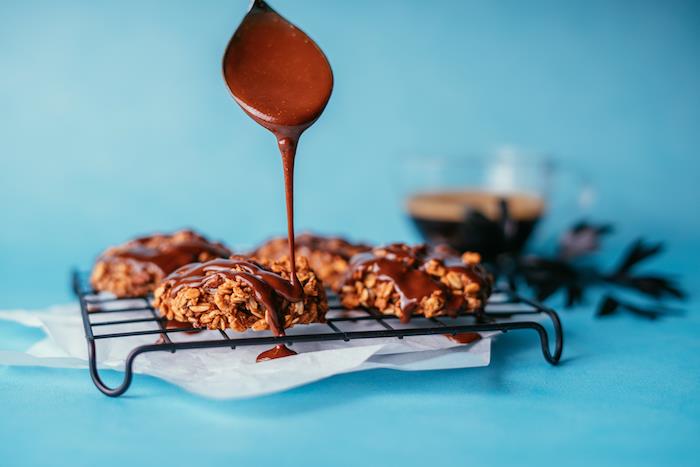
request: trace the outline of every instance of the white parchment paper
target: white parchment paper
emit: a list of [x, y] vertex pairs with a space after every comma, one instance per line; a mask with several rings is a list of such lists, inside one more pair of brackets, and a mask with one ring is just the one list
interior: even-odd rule
[[[268, 348], [264, 346], [238, 347], [234, 351], [228, 348], [180, 350], [173, 354], [169, 352], [152, 352], [139, 355], [134, 362], [134, 371], [163, 379], [201, 396], [220, 399], [243, 398], [273, 393], [313, 382], [336, 374], [378, 368], [389, 368], [408, 371], [476, 367], [489, 365], [491, 334], [482, 334], [482, 339], [467, 345], [457, 343], [442, 335], [407, 337], [400, 340], [395, 338], [294, 344], [292, 348], [298, 352], [296, 356], [256, 363], [257, 355]], [[0, 319], [44, 330], [47, 336], [23, 352], [0, 350], [0, 365], [39, 366], [62, 368], [88, 368], [87, 349], [82, 322], [78, 305], [67, 305], [36, 311], [20, 310], [0, 311]], [[158, 338], [157, 334], [116, 339], [97, 340], [97, 360], [99, 368], [123, 371], [126, 356], [135, 346], [154, 343]], [[155, 322], [123, 325], [94, 327], [94, 332], [103, 334], [156, 328]], [[219, 332], [208, 331], [197, 334], [169, 333], [173, 341], [221, 339]], [[347, 331], [378, 329], [379, 324], [372, 322], [343, 322], [341, 329]], [[115, 313], [91, 316], [92, 322], [140, 317], [138, 313], [131, 312], [127, 314]], [[314, 332], [333, 332], [327, 326], [318, 324], [291, 328], [287, 334]], [[259, 332], [235, 333], [229, 331], [231, 337], [256, 336], [265, 335]], [[458, 324], [460, 320], [450, 320], [450, 324]], [[400, 323], [391, 322], [394, 327], [401, 327]], [[145, 311], [142, 317], [150, 317]]]

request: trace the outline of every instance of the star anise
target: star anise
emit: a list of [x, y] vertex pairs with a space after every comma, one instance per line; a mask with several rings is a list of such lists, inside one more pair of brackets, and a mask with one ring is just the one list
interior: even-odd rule
[[649, 244], [645, 244], [640, 238], [632, 244], [623, 260], [615, 271], [604, 277], [607, 281], [616, 285], [628, 288], [657, 299], [671, 297], [679, 299], [683, 299], [686, 295], [671, 278], [658, 274], [635, 275], [633, 270], [636, 265], [645, 260], [663, 251], [663, 243]]
[[610, 316], [620, 311], [626, 311], [643, 318], [654, 320], [660, 317], [672, 315], [681, 315], [682, 311], [665, 307], [657, 303], [652, 308], [644, 307], [620, 300], [619, 298], [608, 295], [605, 295], [599, 304], [596, 314], [597, 317], [605, 317]]
[[571, 259], [587, 255], [593, 253], [599, 249], [601, 241], [601, 237], [612, 232], [612, 226], [608, 224], [594, 225], [582, 220], [565, 232], [560, 238], [558, 256], [565, 259]]
[[643, 306], [619, 299], [611, 295], [604, 295], [598, 307], [597, 316], [609, 316], [620, 311], [626, 311], [638, 316], [654, 320], [660, 316], [677, 315], [679, 311], [662, 306], [661, 300], [669, 298], [676, 299], [684, 299], [685, 293], [672, 278], [661, 274], [637, 274], [635, 270], [639, 264], [663, 251], [663, 243], [647, 243], [641, 239], [636, 240], [628, 249], [617, 267], [610, 273], [604, 272], [584, 259], [599, 249], [601, 238], [612, 231], [612, 227], [607, 224], [596, 225], [585, 222], [579, 222], [562, 235], [556, 255], [551, 257], [531, 255], [517, 258], [514, 275], [523, 279], [528, 286], [532, 288], [539, 300], [546, 300], [559, 291], [565, 294], [567, 307], [583, 303], [588, 290], [595, 286], [620, 287], [634, 291], [655, 300], [652, 304]]

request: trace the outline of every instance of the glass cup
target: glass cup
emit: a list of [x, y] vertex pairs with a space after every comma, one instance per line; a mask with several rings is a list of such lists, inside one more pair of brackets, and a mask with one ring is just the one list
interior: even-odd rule
[[[544, 155], [522, 151], [511, 147], [506, 147], [480, 157], [446, 158], [424, 158], [412, 160], [405, 166], [404, 185], [405, 211], [413, 224], [426, 242], [432, 244], [447, 244], [459, 252], [472, 251], [480, 253], [485, 261], [493, 262], [500, 256], [521, 254], [539, 223], [552, 207], [556, 182], [561, 173], [552, 159]], [[575, 183], [567, 182], [569, 194], [559, 196], [558, 202], [574, 194], [578, 199], [578, 205], [586, 204], [584, 185], [580, 180]]]

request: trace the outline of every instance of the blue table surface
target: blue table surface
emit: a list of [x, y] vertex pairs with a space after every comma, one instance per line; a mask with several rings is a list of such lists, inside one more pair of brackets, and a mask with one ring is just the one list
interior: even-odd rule
[[[500, 336], [494, 344], [491, 366], [477, 369], [409, 373], [381, 370], [344, 375], [275, 395], [240, 401], [208, 401], [151, 377], [137, 376], [130, 392], [115, 400], [99, 394], [83, 370], [0, 367], [0, 465], [353, 465], [365, 464], [444, 465], [696, 465], [700, 464], [700, 313], [696, 296], [700, 286], [700, 218], [697, 214], [700, 134], [700, 9], [696, 2], [548, 1], [369, 1], [276, 0], [273, 5], [317, 39], [333, 63], [336, 81], [333, 97], [323, 117], [303, 138], [297, 165], [297, 219], [299, 227], [377, 242], [418, 240], [400, 212], [401, 194], [396, 172], [407, 156], [481, 152], [504, 142], [549, 152], [563, 165], [589, 175], [598, 198], [585, 214], [571, 208], [566, 214], [615, 221], [617, 229], [597, 259], [613, 265], [627, 242], [638, 236], [666, 241], [667, 251], [645, 268], [675, 273], [691, 297], [681, 305], [686, 315], [650, 322], [624, 314], [603, 320], [594, 318], [595, 292], [584, 305], [562, 313], [567, 338], [562, 364], [551, 368], [542, 358], [534, 334], [523, 332]], [[280, 163], [270, 135], [246, 118], [228, 96], [220, 76], [220, 54], [248, 3], [243, 0], [196, 2], [0, 1], [0, 309], [40, 308], [73, 300], [67, 285], [70, 267], [88, 267], [100, 249], [139, 233], [193, 226], [235, 245], [250, 245], [284, 230]], [[0, 349], [24, 349], [42, 336], [40, 332], [0, 322]], [[566, 217], [563, 213], [541, 224], [532, 246], [547, 248]], [[365, 103], [374, 102], [380, 107], [368, 112]]]

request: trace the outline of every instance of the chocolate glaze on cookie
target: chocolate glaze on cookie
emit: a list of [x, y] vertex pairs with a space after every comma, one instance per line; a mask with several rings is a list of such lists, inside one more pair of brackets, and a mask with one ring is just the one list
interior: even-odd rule
[[[255, 261], [245, 257], [236, 256], [229, 259], [220, 259], [183, 266], [168, 276], [154, 292], [154, 305], [165, 319], [189, 323], [192, 327], [216, 330], [233, 329], [237, 331], [270, 329], [275, 335], [281, 335], [286, 327], [324, 321], [328, 306], [325, 290], [304, 257], [299, 257], [297, 267], [299, 281], [305, 292], [302, 300], [296, 300], [293, 284], [289, 280], [291, 269], [287, 258], [277, 261]], [[280, 344], [274, 352], [261, 354], [259, 360], [291, 355], [291, 351]]]
[[475, 311], [483, 307], [491, 289], [491, 279], [488, 273], [478, 262], [478, 255], [466, 254], [460, 257], [445, 247], [429, 247], [425, 245], [411, 246], [403, 244], [393, 244], [353, 256], [348, 274], [341, 292], [341, 301], [346, 307], [365, 306], [397, 314], [406, 323], [414, 312], [430, 316], [441, 314], [455, 315], [463, 311]]
[[400, 297], [401, 316], [403, 321], [408, 321], [412, 313], [422, 300], [436, 294], [440, 294], [446, 289], [443, 285], [423, 271], [414, 267], [414, 261], [406, 261], [402, 258], [393, 257], [377, 257], [370, 253], [358, 255], [351, 267], [356, 268], [363, 268], [376, 275], [379, 281], [392, 281]]
[[228, 257], [232, 252], [220, 244], [211, 243], [200, 237], [176, 243], [165, 243], [161, 245], [151, 245], [153, 236], [136, 239], [129, 243], [127, 247], [122, 250], [118, 250], [107, 256], [132, 260], [139, 263], [149, 263], [157, 266], [164, 274], [168, 274], [183, 265], [193, 262], [199, 261], [201, 254], [207, 254], [213, 257]]
[[211, 242], [204, 237], [190, 230], [183, 230], [170, 234], [155, 234], [138, 238], [106, 250], [97, 260], [91, 276], [91, 282], [95, 290], [111, 292], [121, 297], [146, 295], [154, 290], [160, 280], [179, 267], [189, 263], [231, 256], [231, 251], [220, 243]]
[[280, 275], [267, 270], [260, 265], [242, 257], [235, 257], [230, 259], [223, 259], [215, 260], [204, 263], [195, 263], [182, 267], [166, 278], [165, 282], [168, 287], [173, 298], [183, 287], [204, 287], [220, 278], [243, 281], [253, 290], [255, 298], [266, 307], [265, 318], [272, 332], [279, 336], [284, 333], [284, 324], [279, 315], [278, 310], [280, 297], [292, 302], [298, 301], [297, 295], [291, 282]]

